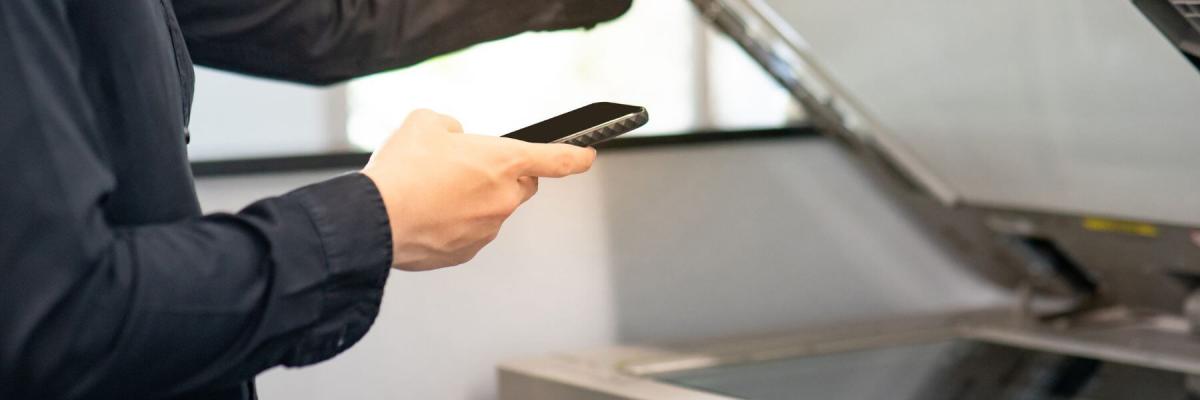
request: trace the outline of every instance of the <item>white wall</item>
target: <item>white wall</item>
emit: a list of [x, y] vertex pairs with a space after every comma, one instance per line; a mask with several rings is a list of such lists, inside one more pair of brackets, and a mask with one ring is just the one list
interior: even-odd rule
[[[607, 152], [592, 173], [564, 180], [543, 182], [540, 194], [510, 220], [499, 239], [474, 261], [454, 269], [425, 273], [394, 273], [388, 282], [386, 299], [375, 327], [360, 344], [333, 360], [309, 368], [270, 371], [259, 379], [263, 399], [491, 399], [495, 389], [493, 366], [503, 359], [606, 344], [777, 331], [812, 323], [921, 312], [982, 303], [994, 299], [989, 289], [972, 281], [931, 246], [830, 145], [818, 140], [784, 140]], [[253, 200], [330, 176], [333, 172], [200, 180], [201, 201], [208, 210], [233, 210]]]
[[192, 135], [189, 152], [192, 159], [218, 159], [316, 153], [339, 149], [346, 147], [344, 116], [344, 88], [339, 86], [323, 88], [259, 79], [197, 66], [196, 87], [192, 116], [189, 128]]

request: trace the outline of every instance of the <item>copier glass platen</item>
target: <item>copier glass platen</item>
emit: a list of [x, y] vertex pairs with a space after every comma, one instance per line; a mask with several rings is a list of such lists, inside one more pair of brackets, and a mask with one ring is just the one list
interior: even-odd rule
[[720, 340], [706, 343], [614, 347], [506, 362], [499, 367], [502, 399], [580, 398], [585, 399], [1076, 399], [1200, 399], [1200, 156], [1200, 0], [1096, 1], [1092, 0], [973, 2], [946, 0], [863, 2], [835, 0], [692, 0], [700, 17], [733, 40], [803, 106], [810, 122], [856, 161], [926, 235], [971, 272], [1010, 291], [1012, 302], [998, 308], [810, 329], [785, 336]]
[[[511, 361], [500, 367], [501, 397], [505, 399], [744, 399], [767, 400], [814, 399], [841, 400], [884, 399], [904, 400], [1015, 399], [1188, 399], [1189, 375], [1183, 371], [1199, 366], [1193, 361], [1163, 358], [1161, 364], [1111, 361], [1117, 357], [1093, 357], [1069, 350], [1079, 344], [1048, 331], [1043, 336], [1018, 334], [1012, 336], [1002, 321], [1014, 319], [1008, 310], [995, 310], [815, 328], [789, 335], [728, 339], [683, 344], [615, 347]], [[1151, 325], [1125, 326], [1115, 329], [1131, 336], [1153, 335], [1158, 328]], [[1162, 343], [1161, 351], [1167, 351], [1176, 344]]]

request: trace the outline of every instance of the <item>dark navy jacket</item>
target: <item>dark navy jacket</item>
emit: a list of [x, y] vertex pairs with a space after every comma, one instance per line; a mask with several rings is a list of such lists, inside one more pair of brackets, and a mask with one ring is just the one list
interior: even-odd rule
[[383, 204], [373, 184], [361, 174], [350, 174], [255, 203], [237, 214], [201, 215], [186, 154], [194, 63], [284, 80], [323, 84], [406, 65], [475, 43], [530, 30], [586, 26], [622, 13], [630, 0], [0, 0], [0, 399], [153, 398], [241, 399], [254, 397], [251, 381], [255, 374], [278, 365], [301, 366], [325, 360], [350, 347], [363, 336], [375, 319], [389, 267], [392, 238]]

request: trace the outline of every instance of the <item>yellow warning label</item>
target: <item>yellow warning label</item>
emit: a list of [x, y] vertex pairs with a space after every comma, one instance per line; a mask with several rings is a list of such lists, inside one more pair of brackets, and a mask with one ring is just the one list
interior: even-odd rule
[[1139, 222], [1127, 221], [1099, 218], [1085, 218], [1083, 221], [1083, 227], [1091, 231], [1128, 234], [1146, 237], [1157, 237], [1159, 234], [1159, 229], [1155, 225]]

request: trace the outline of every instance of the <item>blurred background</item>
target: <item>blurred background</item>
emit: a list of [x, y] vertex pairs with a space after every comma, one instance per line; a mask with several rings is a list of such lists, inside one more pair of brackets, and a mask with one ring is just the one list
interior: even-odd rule
[[[392, 273], [377, 324], [361, 343], [334, 360], [299, 370], [276, 369], [260, 377], [259, 388], [263, 399], [494, 399], [496, 365], [503, 360], [609, 344], [781, 331], [809, 323], [926, 311], [987, 301], [989, 291], [977, 288], [934, 249], [920, 244], [918, 236], [833, 147], [808, 132], [770, 140], [622, 149], [605, 152], [592, 172], [572, 179], [543, 181], [540, 193], [507, 223], [499, 239], [466, 266], [428, 273]], [[210, 162], [371, 150], [414, 108], [429, 108], [459, 117], [469, 132], [496, 136], [594, 101], [616, 101], [647, 106], [653, 120], [636, 135], [669, 136], [718, 131], [734, 135], [745, 130], [785, 130], [806, 125], [801, 110], [779, 86], [726, 37], [713, 31], [686, 0], [637, 1], [627, 16], [589, 31], [529, 33], [437, 58], [411, 68], [370, 76], [326, 89], [260, 80], [207, 69], [199, 70], [190, 149], [193, 161]], [[234, 211], [254, 201], [345, 172], [349, 167], [320, 170], [199, 176], [198, 188], [205, 211]], [[937, 279], [916, 278], [911, 268], [935, 275]], [[880, 271], [879, 263], [896, 266]]]
[[[356, 169], [349, 165], [229, 174], [211, 166], [281, 157], [353, 154], [359, 161], [415, 108], [429, 108], [458, 117], [468, 132], [496, 136], [592, 102], [613, 101], [647, 106], [653, 118], [637, 136], [664, 138], [700, 137], [718, 131], [721, 141], [606, 149], [591, 173], [569, 179], [543, 181], [539, 195], [516, 213], [493, 244], [463, 267], [426, 273], [392, 273], [380, 317], [366, 339], [338, 358], [309, 368], [270, 371], [258, 381], [263, 399], [494, 399], [496, 364], [504, 360], [605, 345], [781, 332], [807, 325], [922, 313], [995, 303], [1002, 294], [974, 278], [926, 239], [836, 146], [814, 134], [797, 104], [729, 39], [711, 30], [687, 0], [639, 0], [625, 17], [592, 30], [525, 34], [432, 59], [416, 66], [320, 89], [199, 69], [189, 151], [202, 170], [197, 185], [205, 211], [235, 211], [251, 202]], [[1200, 224], [1200, 180], [1195, 178], [1200, 81], [1194, 69], [1129, 2], [1019, 0], [1007, 2], [847, 2], [839, 0], [766, 0], [799, 29], [811, 51], [932, 171], [971, 202]]]

